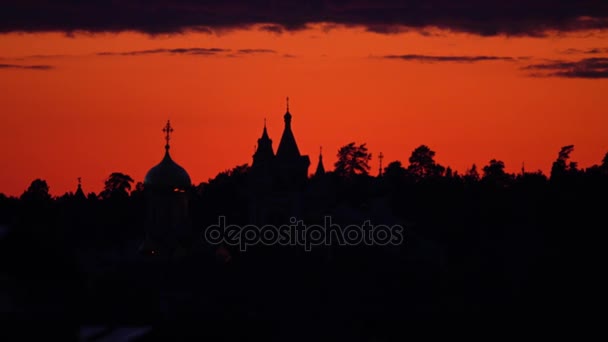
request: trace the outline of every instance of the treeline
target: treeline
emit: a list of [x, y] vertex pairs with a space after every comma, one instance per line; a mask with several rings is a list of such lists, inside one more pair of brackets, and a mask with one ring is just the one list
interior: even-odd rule
[[[231, 275], [219, 277], [218, 293], [226, 292], [223, 301], [234, 297], [228, 289], [247, 287], [251, 294], [247, 299], [261, 308], [282, 304], [280, 293], [292, 299], [294, 293], [305, 293], [298, 303], [287, 308], [293, 313], [325, 307], [340, 315], [368, 314], [375, 319], [391, 319], [396, 312], [498, 312], [503, 309], [521, 309], [528, 313], [575, 312], [585, 303], [594, 302], [604, 259], [603, 234], [607, 226], [608, 190], [608, 153], [598, 165], [583, 169], [569, 159], [574, 146], [564, 146], [558, 153], [549, 175], [537, 172], [506, 173], [503, 161], [495, 160], [480, 168], [474, 165], [462, 175], [434, 161], [435, 152], [423, 144], [412, 152], [406, 165], [398, 161], [390, 162], [379, 177], [370, 175], [371, 155], [364, 144], [350, 143], [341, 148], [333, 171], [311, 176], [301, 194], [302, 218], [306, 223], [319, 223], [329, 214], [339, 224], [360, 224], [369, 219], [374, 224], [402, 224], [405, 228], [404, 245], [391, 247], [357, 246], [328, 251], [327, 246], [296, 256], [275, 250], [265, 255], [231, 250], [232, 264], [221, 271]], [[0, 196], [0, 224], [22, 233], [17, 242], [2, 241], [3, 261], [31, 258], [27, 266], [14, 271], [26, 277], [34, 269], [42, 273], [60, 263], [53, 261], [44, 264], [45, 256], [74, 251], [136, 251], [145, 233], [146, 200], [144, 186], [123, 173], [111, 173], [101, 194], [85, 194], [80, 190], [57, 197], [49, 196], [49, 185], [43, 180], [34, 180], [19, 198]], [[191, 213], [194, 229], [198, 232], [222, 215], [235, 224], [250, 223], [252, 169], [245, 164], [220, 173], [215, 177], [191, 188]], [[209, 269], [193, 265], [185, 274], [207, 280]], [[124, 278], [107, 276], [119, 285]], [[245, 310], [250, 307], [236, 302], [235, 307]], [[124, 274], [136, 272], [125, 267]], [[83, 260], [66, 256], [65, 260]], [[326, 298], [334, 300], [329, 307]], [[189, 280], [181, 284], [196, 284]]]
[[[479, 206], [467, 215], [492, 217], [493, 211], [511, 206], [515, 216], [538, 215], [548, 202], [569, 203], [570, 209], [586, 207], [590, 210], [601, 207], [606, 194], [608, 175], [608, 152], [599, 164], [586, 168], [579, 168], [576, 162], [570, 160], [574, 145], [563, 146], [553, 163], [550, 176], [538, 171], [532, 172], [506, 173], [504, 161], [494, 159], [480, 169], [474, 164], [462, 174], [434, 161], [435, 152], [425, 145], [421, 145], [410, 154], [407, 166], [400, 161], [390, 162], [377, 177], [370, 175], [371, 156], [365, 144], [358, 145], [353, 142], [339, 149], [333, 171], [311, 176], [305, 194], [305, 210], [310, 219], [315, 215], [324, 215], [341, 205], [363, 211], [378, 200], [390, 207], [391, 213], [407, 220], [420, 221], [447, 219], [453, 215], [462, 214]], [[109, 174], [102, 192], [85, 194], [79, 186], [77, 191], [54, 197], [49, 194], [49, 186], [44, 179], [35, 179], [19, 198], [9, 197], [0, 193], [0, 224], [29, 226], [69, 220], [94, 226], [141, 226], [145, 205], [143, 184], [120, 172]], [[219, 173], [216, 177], [191, 187], [192, 214], [197, 222], [211, 222], [221, 214], [244, 224], [247, 220], [250, 197], [250, 165], [244, 164]]]

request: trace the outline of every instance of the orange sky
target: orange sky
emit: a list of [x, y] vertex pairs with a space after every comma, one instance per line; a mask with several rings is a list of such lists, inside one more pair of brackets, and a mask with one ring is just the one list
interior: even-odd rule
[[[336, 28], [327, 32], [319, 27], [293, 33], [278, 34], [253, 30], [230, 31], [219, 35], [202, 33], [152, 37], [134, 33], [65, 36], [61, 34], [0, 34], [0, 64], [21, 65], [51, 65], [51, 71], [8, 67], [0, 69], [0, 141], [4, 155], [0, 160], [0, 193], [19, 196], [36, 177], [46, 179], [54, 196], [75, 190], [78, 177], [82, 177], [84, 192], [101, 191], [105, 177], [115, 171], [127, 173], [140, 182], [148, 169], [162, 160], [164, 142], [161, 130], [169, 118], [175, 128], [171, 150], [174, 160], [187, 169], [195, 185], [233, 166], [251, 162], [254, 147], [266, 117], [275, 152], [282, 132], [285, 97], [289, 95], [294, 131], [301, 152], [311, 156], [310, 173], [316, 168], [319, 145], [323, 146], [326, 170], [332, 168], [338, 148], [352, 141], [367, 144], [372, 154], [373, 175], [377, 173], [379, 151], [385, 155], [384, 164], [397, 159], [406, 164], [412, 149], [424, 143], [436, 152], [436, 161], [462, 172], [475, 162], [480, 168], [493, 158], [504, 160], [509, 172], [519, 172], [523, 161], [527, 170], [548, 172], [562, 145], [575, 144], [572, 159], [584, 167], [599, 163], [608, 149], [608, 79], [589, 79], [530, 77], [521, 67], [554, 59], [575, 60], [591, 56], [563, 53], [567, 48], [587, 49], [607, 46], [601, 33], [590, 36], [582, 34], [545, 38], [482, 37], [444, 32], [428, 36], [412, 33], [381, 35], [357, 29]], [[515, 61], [443, 62], [431, 63], [381, 58], [385, 55], [409, 54], [440, 56], [487, 56], [526, 57]], [[219, 48], [231, 51], [208, 55], [173, 54], [164, 52], [135, 55], [95, 55], [100, 52], [121, 52], [177, 48]], [[238, 49], [267, 49], [275, 52], [239, 53]]]

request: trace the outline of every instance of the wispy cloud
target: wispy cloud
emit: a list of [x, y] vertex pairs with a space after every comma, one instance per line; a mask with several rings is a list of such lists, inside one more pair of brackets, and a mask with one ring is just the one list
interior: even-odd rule
[[565, 61], [561, 60], [553, 61], [548, 61], [545, 63], [533, 64], [523, 67], [524, 70], [528, 71], [530, 76], [539, 77], [553, 77], [574, 78], [597, 79], [601, 79], [608, 78], [608, 58], [588, 58], [575, 61]]
[[38, 70], [49, 70], [54, 69], [54, 66], [48, 65], [30, 65], [10, 64], [0, 64], [0, 69], [17, 69]]
[[559, 52], [563, 54], [608, 54], [608, 48], [594, 48], [584, 49], [570, 48]]
[[272, 49], [258, 48], [250, 48], [234, 50], [222, 48], [205, 48], [197, 47], [195, 48], [163, 48], [142, 50], [111, 52], [100, 52], [95, 54], [99, 56], [135, 56], [159, 54], [186, 55], [193, 55], [206, 56], [221, 55], [230, 57], [234, 57], [238, 55], [270, 54], [274, 54], [278, 52]]
[[166, 54], [189, 55], [216, 55], [221, 53], [230, 52], [230, 49], [214, 48], [202, 48], [199, 47], [195, 48], [172, 48], [174, 49], [163, 48], [143, 50], [126, 51], [114, 52], [100, 52], [95, 55], [102, 56], [135, 56], [157, 54]]
[[268, 53], [272, 53], [272, 54], [276, 53], [276, 51], [271, 49], [241, 49], [237, 51], [237, 53], [244, 54], [256, 54], [263, 53], [261, 54]]
[[487, 61], [515, 61], [519, 58], [504, 56], [490, 56], [482, 55], [464, 56], [442, 55], [431, 55], [409, 54], [405, 54], [403, 55], [386, 55], [381, 57], [388, 59], [396, 59], [405, 61], [409, 61], [427, 63], [449, 62], [464, 63], [471, 63]]
[[[160, 54], [177, 55], [212, 56], [223, 56], [232, 57], [240, 55], [269, 54], [277, 54], [276, 50], [261, 48], [247, 48], [235, 50], [224, 48], [216, 48], [194, 47], [192, 48], [161, 48], [141, 50], [119, 51], [105, 51], [93, 53], [93, 55], [100, 56], [140, 56]], [[33, 59], [43, 59], [91, 56], [89, 55], [77, 55], [55, 54], [50, 54], [46, 55], [42, 54], [35, 54], [37, 55], [32, 55], [16, 57], [0, 57], [0, 61], [23, 61]]]

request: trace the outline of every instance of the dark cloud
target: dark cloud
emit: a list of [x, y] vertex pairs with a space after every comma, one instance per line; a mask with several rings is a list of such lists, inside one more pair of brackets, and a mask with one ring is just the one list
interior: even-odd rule
[[275, 50], [267, 49], [241, 49], [237, 51], [237, 52], [241, 54], [252, 54], [267, 53], [271, 53], [273, 54], [277, 52]]
[[193, 55], [213, 55], [226, 52], [230, 52], [230, 49], [212, 48], [176, 48], [172, 49], [160, 48], [159, 49], [141, 50], [130, 51], [116, 52], [100, 52], [96, 55], [103, 56], [134, 56], [156, 54], [170, 54]]
[[283, 26], [275, 24], [271, 24], [269, 25], [263, 25], [259, 26], [259, 28], [260, 30], [274, 33], [279, 34], [283, 33], [285, 30]]
[[[231, 57], [258, 54], [276, 54], [277, 50], [258, 48], [251, 48], [235, 50], [220, 48], [206, 48], [196, 47], [194, 48], [162, 48], [142, 50], [122, 51], [112, 51], [98, 52], [93, 55], [100, 56], [140, 56], [158, 54], [183, 55], [193, 55], [208, 56], [219, 55]], [[64, 58], [65, 57], [76, 57], [80, 55], [58, 55], [60, 54], [46, 55], [39, 54], [37, 55], [33, 55], [18, 57], [0, 57], [0, 61], [23, 61], [31, 59]], [[35, 68], [37, 67], [44, 68], [44, 65], [37, 66], [35, 65], [30, 68]], [[6, 69], [9, 66], [14, 64], [4, 64]], [[15, 65], [13, 66], [17, 67], [20, 65]]]
[[[215, 55], [227, 53], [231, 53], [230, 56], [234, 56], [231, 49], [215, 48], [175, 48], [171, 49], [163, 48], [157, 49], [115, 52], [100, 52], [96, 55], [103, 56], [135, 56], [155, 54], [165, 54], [188, 55]], [[249, 49], [239, 49], [234, 53], [244, 55], [259, 54], [273, 54], [277, 51], [269, 49], [251, 48]]]
[[571, 48], [561, 51], [561, 53], [566, 54], [608, 54], [608, 48], [598, 48], [582, 49]]
[[544, 63], [528, 65], [522, 69], [528, 71], [530, 76], [541, 77], [553, 77], [576, 78], [598, 79], [603, 78], [608, 78], [608, 58], [588, 58], [577, 61], [548, 61]]
[[470, 63], [486, 61], [514, 61], [517, 59], [513, 57], [497, 56], [485, 56], [481, 55], [475, 56], [439, 56], [429, 55], [409, 54], [404, 55], [389, 55], [383, 56], [383, 58], [390, 59], [397, 59], [401, 60], [427, 63], [446, 62]]
[[513, 35], [542, 36], [551, 31], [566, 32], [608, 28], [608, 1], [600, 0], [375, 0], [284, 0], [280, 1], [258, 0], [120, 0], [3, 0], [0, 12], [0, 32], [24, 32], [61, 31], [69, 34], [80, 31], [93, 32], [110, 32], [135, 31], [153, 34], [193, 31], [206, 32], [238, 28], [248, 28], [258, 23], [262, 30], [279, 33], [285, 30], [299, 30], [312, 23], [326, 23], [349, 26], [362, 26], [373, 32], [388, 34], [412, 29], [422, 31], [432, 27], [487, 36], [502, 34]]
[[49, 70], [54, 69], [54, 67], [50, 65], [27, 65], [7, 64], [0, 64], [0, 69], [18, 69], [39, 70]]

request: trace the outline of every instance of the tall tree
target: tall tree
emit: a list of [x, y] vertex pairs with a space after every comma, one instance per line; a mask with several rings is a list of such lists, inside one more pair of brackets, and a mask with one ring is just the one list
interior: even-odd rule
[[109, 175], [105, 182], [104, 189], [100, 194], [103, 199], [107, 199], [111, 198], [120, 197], [124, 198], [128, 196], [131, 189], [131, 185], [134, 181], [130, 176], [119, 172], [114, 172]]
[[484, 166], [482, 170], [483, 170], [483, 178], [486, 179], [498, 179], [505, 176], [506, 174], [504, 170], [505, 166], [505, 165], [503, 161], [492, 159], [487, 166]]
[[425, 145], [421, 145], [414, 150], [409, 158], [409, 164], [408, 169], [409, 173], [419, 178], [437, 177], [443, 175], [445, 168], [435, 162], [434, 158], [435, 154], [429, 147]]
[[348, 178], [358, 174], [367, 175], [370, 169], [369, 163], [372, 157], [371, 153], [369, 153], [365, 143], [358, 146], [353, 142], [352, 142], [340, 148], [337, 154], [338, 159], [334, 166], [335, 166], [335, 173], [340, 176]]
[[479, 181], [480, 177], [476, 164], [473, 164], [470, 169], [467, 170], [464, 176], [465, 180], [469, 181], [470, 182], [475, 182]]
[[407, 173], [407, 170], [403, 167], [401, 162], [399, 161], [394, 161], [390, 163], [389, 163], [387, 167], [384, 169], [383, 173], [386, 178], [393, 179], [400, 179], [405, 177]]
[[42, 179], [35, 179], [30, 185], [26, 191], [22, 194], [21, 199], [28, 201], [45, 201], [51, 199], [49, 192], [49, 187], [46, 181]]
[[451, 168], [451, 167], [448, 166], [445, 171], [445, 177], [449, 178], [453, 178], [454, 176], [453, 172]]
[[570, 156], [574, 149], [574, 145], [568, 145], [561, 148], [558, 154], [558, 158], [553, 162], [550, 175], [551, 179], [555, 180], [568, 174], [576, 173], [577, 169], [577, 162], [572, 162], [568, 163]]
[[489, 183], [504, 187], [508, 185], [509, 182], [512, 178], [512, 176], [505, 172], [505, 165], [503, 161], [492, 159], [487, 166], [482, 167], [483, 175], [482, 180], [487, 183]]

